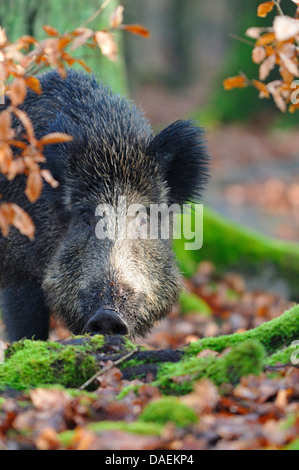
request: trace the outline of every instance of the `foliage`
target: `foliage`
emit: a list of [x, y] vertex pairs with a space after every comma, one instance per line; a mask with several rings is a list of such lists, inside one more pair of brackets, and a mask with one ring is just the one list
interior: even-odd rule
[[[297, 5], [294, 18], [284, 14], [280, 4], [280, 0], [262, 2], [258, 7], [257, 11], [258, 17], [265, 18], [275, 7], [276, 13], [271, 27], [252, 27], [246, 30], [246, 34], [249, 38], [256, 41], [252, 44], [252, 61], [259, 66], [259, 80], [255, 79], [250, 80], [242, 73], [237, 76], [227, 78], [223, 83], [226, 90], [230, 90], [234, 88], [243, 88], [251, 85], [259, 91], [259, 97], [268, 99], [271, 95], [277, 107], [283, 112], [288, 111], [292, 113], [299, 108], [299, 101], [297, 97], [299, 89], [299, 83], [296, 79], [299, 75], [298, 63], [299, 15], [299, 4], [297, 0], [290, 0]], [[273, 69], [278, 69], [279, 79], [271, 79], [267, 84], [266, 81]]]

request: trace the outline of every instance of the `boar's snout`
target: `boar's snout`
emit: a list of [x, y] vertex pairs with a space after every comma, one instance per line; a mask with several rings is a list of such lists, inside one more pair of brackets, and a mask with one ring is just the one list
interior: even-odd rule
[[92, 334], [120, 335], [124, 335], [128, 334], [128, 328], [124, 322], [114, 311], [110, 310], [98, 310], [89, 320], [86, 326], [86, 332]]

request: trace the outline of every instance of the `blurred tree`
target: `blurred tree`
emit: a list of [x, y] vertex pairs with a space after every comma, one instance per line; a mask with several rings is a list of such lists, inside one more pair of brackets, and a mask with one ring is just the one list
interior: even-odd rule
[[[63, 2], [60, 0], [11, 0], [8, 2], [0, 2], [0, 25], [6, 29], [9, 39], [14, 40], [25, 34], [29, 34], [41, 39], [46, 36], [42, 28], [46, 24], [53, 26], [59, 30], [59, 32], [70, 31], [81, 25], [85, 20], [91, 16], [102, 3], [100, 0], [88, 0], [86, 3], [81, 0], [66, 0]], [[80, 48], [72, 55], [82, 58], [92, 70], [95, 74], [97, 78], [106, 82], [116, 91], [122, 93], [126, 92], [126, 76], [124, 62], [122, 54], [120, 54], [118, 60], [114, 63], [102, 55], [99, 49]], [[109, 16], [119, 3], [119, 0], [112, 0], [106, 8], [94, 21], [90, 23], [91, 27], [98, 29], [105, 27], [108, 23]], [[122, 40], [121, 33], [119, 33], [118, 42], [122, 50]], [[78, 66], [74, 68], [82, 68]]]

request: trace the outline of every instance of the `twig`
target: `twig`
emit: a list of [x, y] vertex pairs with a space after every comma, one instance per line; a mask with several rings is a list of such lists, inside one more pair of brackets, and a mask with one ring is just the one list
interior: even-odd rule
[[101, 6], [96, 10], [92, 16], [91, 16], [81, 24], [81, 27], [84, 27], [95, 19], [108, 5], [111, 1], [112, 0], [105, 0]]
[[273, 0], [274, 4], [275, 4], [280, 15], [284, 15], [284, 14], [280, 5], [280, 0]]
[[233, 39], [235, 39], [248, 45], [251, 47], [254, 47], [254, 43], [249, 41], [250, 40], [247, 40], [234, 34], [230, 33], [229, 32], [228, 36]]
[[111, 363], [110, 365], [105, 367], [96, 373], [88, 380], [82, 385], [79, 388], [79, 390], [83, 390], [95, 380], [100, 376], [107, 372], [108, 371], [113, 367], [121, 363], [127, 359], [140, 350], [140, 346], [137, 346], [136, 348], [120, 358], [116, 361]]
[[255, 88], [255, 87], [250, 79], [248, 78], [244, 72], [240, 71], [239, 70], [239, 75], [244, 78], [248, 86], [250, 86], [254, 88]]
[[276, 365], [274, 366], [266, 365], [264, 369], [266, 370], [264, 371], [278, 371], [282, 369], [288, 368], [290, 367], [299, 369], [299, 365], [297, 365], [290, 363], [285, 363], [287, 364]]

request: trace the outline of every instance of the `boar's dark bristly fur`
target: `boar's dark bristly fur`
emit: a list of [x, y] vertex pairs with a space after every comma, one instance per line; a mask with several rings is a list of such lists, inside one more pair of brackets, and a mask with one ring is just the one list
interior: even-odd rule
[[[172, 249], [172, 241], [161, 239], [97, 239], [95, 232], [96, 221], [95, 210], [99, 204], [117, 205], [119, 197], [125, 196], [127, 204], [141, 203], [148, 209], [151, 204], [182, 204], [186, 201], [199, 201], [207, 175], [207, 155], [203, 140], [203, 130], [188, 121], [177, 121], [155, 136], [141, 110], [128, 100], [117, 95], [85, 74], [69, 71], [64, 80], [55, 71], [39, 76], [43, 92], [40, 96], [30, 90], [22, 107], [32, 120], [37, 139], [51, 132], [64, 132], [74, 136], [72, 142], [45, 147], [46, 165], [60, 185], [55, 189], [45, 183], [41, 197], [32, 205], [24, 194], [26, 179], [23, 175], [10, 182], [0, 175], [1, 201], [14, 201], [30, 214], [36, 226], [35, 238], [32, 242], [12, 227], [7, 238], [0, 235], [0, 280], [3, 315], [10, 341], [24, 338], [47, 339], [50, 313], [58, 314], [70, 330], [76, 334], [90, 331], [87, 327], [96, 315], [99, 320], [98, 333], [119, 332], [102, 322], [101, 318], [119, 319], [125, 327], [118, 330], [132, 336], [145, 334], [155, 323], [169, 312], [180, 291], [180, 276]], [[13, 124], [19, 136], [24, 131], [16, 119]]]

